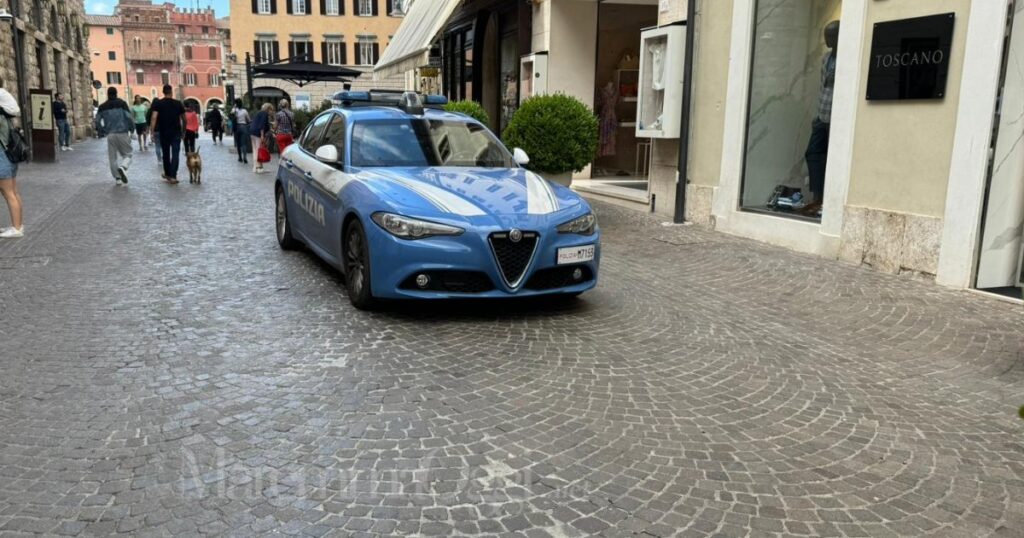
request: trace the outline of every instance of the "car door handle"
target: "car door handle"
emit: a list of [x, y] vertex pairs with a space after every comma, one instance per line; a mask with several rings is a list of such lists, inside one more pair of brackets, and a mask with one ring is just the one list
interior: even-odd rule
[[284, 158], [283, 163], [288, 169], [293, 168], [294, 164], [293, 163], [290, 159], [285, 159]]
[[310, 172], [308, 171], [304, 173], [304, 175], [308, 180], [312, 181], [314, 178], [313, 174]]

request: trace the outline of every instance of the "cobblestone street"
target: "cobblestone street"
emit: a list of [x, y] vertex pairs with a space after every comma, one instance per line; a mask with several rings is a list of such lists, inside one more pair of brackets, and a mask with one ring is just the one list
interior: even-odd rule
[[1015, 413], [1024, 400], [1024, 308], [909, 278], [899, 278], [691, 227], [667, 227], [636, 213], [597, 204], [605, 236], [600, 286], [572, 302], [398, 304], [370, 314], [350, 308], [340, 276], [309, 252], [282, 252], [274, 241], [272, 174], [257, 176], [204, 134], [199, 142], [206, 168], [203, 186], [161, 184], [154, 152], [136, 153], [128, 187], [114, 187], [101, 140], [81, 143], [58, 164], [24, 166], [19, 178], [26, 209], [26, 238], [0, 244], [0, 534], [102, 535], [117, 532], [154, 536], [286, 534], [320, 536], [400, 535], [619, 536], [1024, 536], [1024, 423]]

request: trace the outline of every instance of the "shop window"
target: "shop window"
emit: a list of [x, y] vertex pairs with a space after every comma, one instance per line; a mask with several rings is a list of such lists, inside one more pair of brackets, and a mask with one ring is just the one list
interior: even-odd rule
[[767, 211], [787, 216], [820, 219], [823, 195], [836, 65], [836, 46], [838, 41], [841, 0], [758, 0], [756, 9], [747, 128], [745, 161], [742, 188], [741, 205], [744, 210]]

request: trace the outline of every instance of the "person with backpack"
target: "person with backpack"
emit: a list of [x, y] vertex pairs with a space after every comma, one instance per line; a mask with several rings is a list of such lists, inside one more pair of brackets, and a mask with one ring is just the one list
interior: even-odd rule
[[13, 147], [17, 141], [15, 137], [20, 136], [15, 130], [17, 126], [13, 120], [21, 115], [21, 110], [15, 98], [3, 87], [4, 81], [0, 79], [0, 122], [0, 144], [4, 151], [0, 151], [0, 193], [6, 201], [10, 213], [11, 227], [0, 230], [0, 238], [19, 238], [24, 236], [24, 231], [22, 209], [22, 200], [18, 191], [16, 180], [19, 155], [12, 159], [9, 153], [19, 148]]
[[107, 91], [107, 100], [98, 109], [95, 121], [95, 128], [98, 134], [107, 137], [108, 157], [110, 169], [117, 185], [128, 184], [127, 171], [131, 163], [133, 150], [131, 139], [132, 134], [135, 129], [134, 118], [127, 103], [118, 97], [116, 88], [110, 87]]

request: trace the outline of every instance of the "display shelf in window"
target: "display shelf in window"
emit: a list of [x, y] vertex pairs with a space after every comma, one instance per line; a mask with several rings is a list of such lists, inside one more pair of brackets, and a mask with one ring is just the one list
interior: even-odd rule
[[641, 33], [641, 46], [636, 136], [646, 138], [679, 138], [680, 131], [684, 70], [686, 25], [680, 24], [647, 29]]
[[521, 83], [520, 94], [520, 101], [525, 100], [533, 96], [546, 93], [547, 89], [548, 63], [548, 52], [538, 52], [522, 56], [520, 64], [520, 79]]

